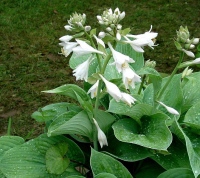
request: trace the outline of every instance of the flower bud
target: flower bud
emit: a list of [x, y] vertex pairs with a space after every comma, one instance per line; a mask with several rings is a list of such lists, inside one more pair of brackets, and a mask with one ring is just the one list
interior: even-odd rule
[[182, 73], [182, 78], [183, 78], [190, 75], [193, 71], [191, 68], [190, 70], [187, 66], [187, 69], [186, 67]]
[[177, 41], [179, 42], [186, 43], [190, 36], [190, 34], [186, 25], [185, 29], [183, 26], [180, 26], [179, 32], [178, 30], [177, 33]]
[[117, 27], [118, 30], [121, 30], [122, 26], [121, 24], [118, 24]]
[[109, 26], [108, 28], [107, 26], [106, 31], [111, 32], [112, 30]]
[[192, 42], [192, 44], [196, 45], [197, 44], [199, 43], [199, 38], [194, 38]]
[[85, 31], [90, 31], [91, 30], [91, 26], [85, 26]]
[[98, 36], [100, 39], [105, 37], [106, 33], [105, 35], [105, 32], [100, 32], [98, 35]]
[[145, 62], [145, 67], [155, 68], [156, 64], [156, 61], [152, 61], [148, 60]]
[[125, 12], [123, 11], [119, 16], [119, 20], [122, 20], [125, 16]]

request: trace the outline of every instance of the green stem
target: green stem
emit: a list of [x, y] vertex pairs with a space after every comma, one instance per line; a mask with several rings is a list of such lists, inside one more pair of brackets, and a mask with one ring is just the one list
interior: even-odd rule
[[11, 134], [11, 127], [12, 119], [10, 117], [9, 119], [7, 131], [7, 135], [10, 136]]
[[167, 81], [163, 87], [160, 91], [157, 97], [157, 100], [160, 100], [161, 97], [164, 92], [169, 84], [173, 77], [176, 73], [177, 71], [179, 66], [183, 60], [184, 56], [184, 52], [181, 52], [179, 60], [176, 66], [170, 76]]
[[142, 81], [139, 88], [138, 92], [139, 96], [141, 92], [145, 81], [146, 75], [143, 75], [142, 80]]

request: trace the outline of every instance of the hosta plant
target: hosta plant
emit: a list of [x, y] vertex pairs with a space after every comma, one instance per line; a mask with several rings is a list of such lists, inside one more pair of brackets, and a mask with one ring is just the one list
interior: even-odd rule
[[73, 71], [73, 75], [76, 79], [82, 81], [82, 85], [67, 84], [42, 92], [66, 96], [66, 100], [71, 99], [72, 103], [66, 102], [55, 103], [42, 107], [32, 114], [32, 118], [39, 122], [45, 122], [45, 133], [36, 138], [25, 142], [23, 138], [15, 136], [1, 136], [0, 141], [0, 177], [15, 178], [49, 178], [57, 177], [80, 178], [86, 177], [103, 178], [170, 178], [197, 178], [200, 173], [200, 92], [199, 72], [194, 72], [188, 67], [200, 64], [200, 58], [194, 54], [198, 49], [199, 38], [192, 38], [187, 27], [180, 27], [174, 40], [175, 48], [180, 51], [180, 57], [172, 73], [164, 78], [156, 69], [156, 62], [144, 59], [143, 54], [146, 48], [158, 48], [156, 41], [157, 33], [152, 31], [151, 25], [150, 30], [142, 34], [133, 34], [129, 28], [122, 28], [121, 21], [126, 15], [117, 8], [115, 10], [109, 9], [104, 11], [102, 15], [97, 16], [99, 28], [93, 28], [87, 24], [86, 15], [75, 13], [71, 15], [66, 26], [67, 34], [60, 38], [61, 54], [69, 59], [69, 64]]

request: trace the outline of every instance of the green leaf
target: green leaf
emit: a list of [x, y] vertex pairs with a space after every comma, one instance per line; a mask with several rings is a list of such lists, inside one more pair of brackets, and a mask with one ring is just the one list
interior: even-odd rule
[[158, 175], [164, 171], [164, 169], [156, 163], [153, 161], [149, 159], [145, 159], [144, 161], [139, 163], [140, 165], [139, 169], [136, 173], [135, 178], [157, 178]]
[[143, 97], [143, 101], [144, 103], [149, 105], [154, 106], [154, 90], [153, 85], [148, 85], [146, 89], [144, 91]]
[[143, 53], [141, 53], [134, 51], [132, 47], [128, 44], [126, 45], [122, 44], [118, 44], [116, 47], [116, 49], [117, 51], [129, 56], [130, 57], [134, 60], [135, 60], [135, 63], [130, 63], [130, 64], [133, 68], [136, 71], [140, 69], [144, 66], [144, 60]]
[[172, 131], [180, 138], [185, 140], [187, 151], [190, 163], [193, 173], [195, 177], [195, 178], [199, 176], [197, 175], [200, 175], [200, 171], [199, 167], [200, 163], [200, 152], [198, 148], [198, 151], [195, 150], [191, 141], [189, 138], [185, 133], [180, 126], [176, 120], [172, 126]]
[[154, 108], [151, 106], [147, 104], [142, 104], [144, 103], [140, 104], [134, 105], [130, 107], [126, 105], [127, 104], [121, 102], [117, 102], [113, 99], [112, 99], [109, 105], [109, 107], [108, 112], [109, 112], [122, 115], [128, 116], [132, 118], [138, 122], [139, 124], [140, 122], [140, 118], [144, 115], [149, 115], [154, 113]]
[[109, 173], [101, 173], [97, 175], [93, 178], [118, 178], [114, 175]]
[[110, 155], [116, 158], [124, 161], [133, 162], [144, 159], [153, 155], [152, 154], [147, 148], [137, 145], [129, 143], [122, 142], [116, 139], [114, 135], [115, 134], [109, 134], [108, 138], [108, 146], [104, 148], [105, 153]]
[[0, 139], [0, 149], [1, 147], [0, 152], [0, 161], [4, 153], [10, 149], [15, 147], [24, 143], [24, 139], [20, 137], [16, 136], [1, 136]]
[[[66, 142], [68, 145], [69, 149], [67, 154], [68, 158], [76, 161], [77, 157], [78, 158], [77, 162], [82, 162], [80, 161], [85, 159], [84, 158], [83, 154], [77, 145], [72, 141], [62, 136], [53, 137], [49, 138], [44, 134], [37, 138], [31, 140], [23, 144], [8, 150], [3, 156], [0, 162], [0, 167], [2, 172], [7, 178], [11, 178], [16, 177], [14, 178], [31, 177], [37, 178], [46, 177], [50, 177], [54, 178], [55, 176], [51, 174], [47, 173], [46, 169], [45, 160], [45, 154], [48, 149], [56, 143], [61, 142]], [[62, 175], [67, 176], [72, 175], [76, 175], [80, 174], [75, 170], [74, 166], [76, 165], [70, 163], [70, 165], [63, 174], [59, 175], [62, 177]]]
[[98, 152], [93, 149], [92, 148], [90, 162], [92, 170], [92, 171], [94, 175], [95, 176], [101, 173], [109, 173], [115, 175], [117, 177], [132, 178], [132, 177], [128, 170], [124, 167], [122, 163], [121, 163], [115, 159], [109, 156], [102, 153]]
[[188, 111], [185, 116], [184, 121], [184, 122], [192, 128], [196, 130], [198, 131], [196, 132], [199, 132], [200, 126], [200, 109], [199, 111], [200, 102], [198, 102], [194, 104]]
[[52, 174], [61, 174], [66, 170], [69, 165], [70, 161], [68, 157], [65, 156], [65, 155], [67, 152], [68, 148], [68, 144], [64, 142], [62, 143], [58, 143], [58, 144], [51, 147], [47, 150], [46, 155], [46, 163], [47, 171]]
[[46, 122], [50, 120], [52, 120], [58, 117], [59, 115], [64, 113], [68, 111], [73, 111], [80, 112], [81, 110], [81, 108], [74, 104], [69, 103], [65, 102], [61, 102], [63, 103], [57, 103], [48, 105], [40, 109], [32, 114], [31, 117], [35, 119], [36, 121], [41, 122]]
[[172, 143], [168, 149], [168, 152], [171, 153], [167, 155], [159, 154], [159, 152], [155, 153], [151, 158], [159, 164], [164, 168], [167, 170], [169, 169], [178, 168], [191, 168], [185, 145], [177, 139], [178, 138], [174, 136], [173, 138], [173, 142]]
[[164, 172], [159, 175], [158, 178], [194, 178], [194, 176], [191, 170], [190, 169], [182, 168], [174, 168], [176, 169], [171, 169]]
[[167, 149], [170, 145], [172, 141], [172, 137], [171, 133], [165, 123], [167, 116], [163, 114], [160, 113], [149, 116], [143, 116], [141, 119], [141, 127], [140, 129], [138, 125], [134, 120], [130, 119], [122, 119], [113, 124], [114, 133], [116, 137], [118, 140], [123, 142], [136, 144], [145, 147], [153, 149], [162, 150], [167, 150]]
[[48, 129], [48, 136], [52, 136], [64, 134], [75, 134], [82, 135], [87, 137], [92, 138], [92, 125], [90, 119], [89, 120], [87, 113], [84, 111], [82, 111], [70, 119], [65, 121], [60, 121], [63, 119], [54, 120], [51, 124]]
[[[81, 97], [81, 99], [82, 99], [80, 103], [82, 107], [88, 111], [92, 112], [93, 108], [91, 99], [90, 98], [86, 92], [81, 88], [78, 86], [74, 84], [66, 84], [68, 85], [63, 85], [54, 89], [46, 91], [44, 91], [42, 92], [49, 93], [54, 93], [67, 96], [73, 99], [74, 99], [79, 102]], [[85, 102], [82, 102], [83, 101]]]
[[[169, 106], [175, 109], [180, 113], [183, 102], [183, 97], [181, 85], [180, 80], [181, 82], [181, 75], [179, 74], [174, 76], [164, 92], [160, 100], [161, 101], [168, 106]], [[159, 109], [168, 115], [172, 117], [172, 116], [173, 115], [168, 112], [166, 110], [163, 106], [159, 105]], [[165, 84], [168, 78], [168, 77], [163, 79], [162, 86]], [[174, 118], [174, 115], [173, 116]]]
[[109, 128], [110, 128], [112, 124], [116, 119], [114, 116], [109, 113], [102, 110], [95, 110], [95, 114], [96, 118], [95, 118], [97, 121], [101, 129], [105, 132], [107, 132]]
[[196, 103], [200, 101], [199, 89], [200, 87], [200, 81], [199, 83], [200, 73], [198, 72], [191, 74], [189, 79], [185, 85], [183, 87], [183, 102], [181, 110], [182, 110], [182, 113], [186, 112], [188, 109]]

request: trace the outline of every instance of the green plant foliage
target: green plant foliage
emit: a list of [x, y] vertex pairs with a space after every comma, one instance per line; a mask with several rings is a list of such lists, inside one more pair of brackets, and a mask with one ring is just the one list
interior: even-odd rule
[[36, 111], [30, 116], [33, 118], [37, 121], [40, 122], [46, 122], [50, 120], [54, 120], [56, 118], [60, 115], [67, 112], [68, 111], [75, 111], [80, 112], [81, 110], [81, 108], [74, 104], [63, 102], [61, 103], [57, 103], [48, 105], [42, 108], [37, 111]]
[[[55, 177], [55, 175], [53, 174], [49, 174], [46, 169], [46, 166], [45, 155], [48, 149], [52, 147], [55, 144], [61, 142], [66, 142], [68, 145], [68, 151], [69, 155], [67, 154], [69, 159], [77, 160], [78, 163], [84, 163], [84, 157], [81, 151], [75, 143], [68, 139], [62, 136], [48, 138], [46, 135], [41, 135], [41, 136], [35, 139], [33, 139], [25, 143], [13, 148], [6, 151], [1, 160], [0, 164], [1, 170], [4, 175], [9, 178], [16, 177], [32, 177], [34, 174], [34, 177]], [[63, 175], [77, 175], [78, 174], [72, 166], [76, 166], [72, 164], [64, 171]], [[62, 176], [62, 175], [61, 173], [60, 176]]]
[[172, 141], [172, 137], [171, 133], [165, 124], [166, 116], [160, 113], [153, 115], [149, 116], [145, 116], [141, 118], [141, 127], [139, 127], [137, 123], [134, 120], [130, 119], [122, 119], [113, 124], [114, 133], [117, 139], [123, 142], [131, 143], [139, 145], [145, 147], [153, 149], [162, 150], [167, 150], [167, 149], [170, 145]]
[[194, 176], [191, 170], [190, 169], [182, 168], [174, 168], [176, 169], [171, 169], [164, 172], [157, 177], [160, 178], [176, 178], [174, 177], [179, 178], [194, 178]]
[[94, 175], [95, 176], [103, 172], [105, 173], [109, 173], [115, 175], [117, 177], [121, 177], [132, 178], [131, 174], [128, 171], [120, 162], [113, 158], [109, 156], [102, 153], [98, 152], [93, 149], [92, 150], [90, 162], [92, 170], [92, 171]]
[[68, 144], [64, 142], [63, 143], [59, 143], [53, 146], [48, 149], [45, 156], [46, 160], [46, 163], [47, 171], [52, 174], [61, 174], [66, 170], [69, 165], [70, 161], [68, 157], [64, 155], [67, 153], [68, 149]]
[[51, 136], [65, 134], [76, 134], [85, 136], [91, 138], [92, 136], [92, 126], [89, 118], [88, 117], [87, 113], [84, 111], [82, 111], [80, 112], [70, 119], [66, 121], [61, 119], [57, 119], [52, 122], [48, 129], [48, 136]]
[[109, 173], [101, 173], [97, 175], [93, 178], [106, 178], [104, 177], [109, 178], [118, 178], [114, 175]]

